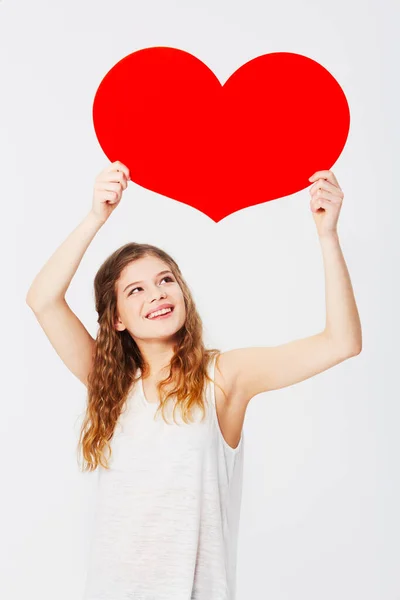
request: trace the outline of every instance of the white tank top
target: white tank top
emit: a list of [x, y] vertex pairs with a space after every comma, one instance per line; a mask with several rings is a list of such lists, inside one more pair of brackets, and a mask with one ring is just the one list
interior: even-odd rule
[[[214, 383], [206, 381], [206, 401], [207, 417], [201, 423], [202, 411], [196, 406], [197, 421], [186, 424], [182, 419], [179, 406], [175, 411], [176, 425], [172, 418], [172, 402], [165, 407], [168, 424], [163, 420], [160, 412], [155, 416], [157, 405], [145, 400], [140, 369], [139, 376], [120, 416], [111, 442], [112, 454], [109, 462], [110, 470], [99, 467], [97, 501], [90, 550], [84, 600], [235, 600], [237, 543], [242, 489], [244, 431], [235, 450], [224, 440], [218, 422], [215, 404]], [[209, 375], [214, 379], [215, 357], [210, 364]]]

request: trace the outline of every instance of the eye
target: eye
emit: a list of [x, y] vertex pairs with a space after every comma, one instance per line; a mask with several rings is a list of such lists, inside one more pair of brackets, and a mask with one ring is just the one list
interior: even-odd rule
[[[174, 282], [174, 279], [170, 276], [165, 276], [159, 281], [170, 280], [172, 282]], [[140, 287], [135, 287], [129, 292], [128, 296], [132, 295], [133, 292], [138, 289], [144, 289]]]
[[135, 291], [133, 290], [139, 289], [143, 289], [139, 287], [135, 287], [137, 288], [133, 288], [129, 293], [128, 296], [133, 295], [131, 294]]

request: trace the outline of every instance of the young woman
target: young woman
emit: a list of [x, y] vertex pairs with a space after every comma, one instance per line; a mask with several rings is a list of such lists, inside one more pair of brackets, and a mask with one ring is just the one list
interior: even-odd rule
[[361, 352], [361, 328], [352, 288], [337, 236], [336, 224], [344, 195], [331, 171], [316, 172], [310, 193], [312, 209], [324, 257], [327, 317], [325, 329], [316, 335], [274, 347], [241, 348], [225, 352], [205, 348], [202, 336], [202, 323], [186, 281], [174, 259], [156, 246], [131, 242], [119, 248], [106, 259], [95, 276], [94, 285], [99, 328], [95, 340], [65, 302], [65, 293], [91, 240], [118, 205], [129, 180], [129, 169], [117, 160], [96, 177], [92, 207], [87, 216], [56, 251], [36, 277], [26, 299], [49, 340], [68, 368], [87, 386], [88, 402], [79, 442], [84, 461], [84, 471], [99, 468], [99, 484], [85, 600], [235, 600], [237, 540], [241, 499], [244, 438], [242, 428], [248, 403], [256, 394], [294, 385]]

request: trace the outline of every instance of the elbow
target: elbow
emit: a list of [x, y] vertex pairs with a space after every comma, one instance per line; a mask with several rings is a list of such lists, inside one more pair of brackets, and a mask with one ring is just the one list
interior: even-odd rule
[[346, 359], [360, 354], [362, 350], [362, 336], [355, 336], [352, 338], [343, 339], [339, 339], [334, 337], [325, 330], [325, 334], [327, 334], [329, 338], [332, 345], [335, 346], [339, 354], [342, 359]]
[[28, 292], [25, 299], [27, 305], [33, 310], [35, 310], [35, 308], [38, 304], [38, 302], [37, 298], [35, 299], [30, 291], [28, 291]]
[[27, 305], [31, 308], [32, 308], [32, 300], [29, 294], [29, 291], [28, 294], [26, 296], [25, 301]]
[[30, 289], [27, 294], [25, 299], [26, 303], [32, 310], [34, 312], [42, 311], [48, 307], [53, 305], [59, 302], [65, 301], [65, 296], [61, 295], [57, 296], [53, 295], [49, 296], [38, 291], [34, 292]]
[[355, 339], [353, 345], [352, 343], [353, 354], [351, 354], [355, 356], [360, 354], [362, 350], [362, 336], [361, 331], [360, 333]]
[[35, 313], [36, 313], [42, 309], [44, 303], [43, 302], [39, 302], [38, 298], [34, 298], [33, 296], [28, 293], [25, 300], [30, 309]]
[[348, 358], [356, 356], [360, 354], [362, 350], [362, 344], [361, 342], [359, 343], [355, 343], [350, 346], [347, 350], [347, 356]]

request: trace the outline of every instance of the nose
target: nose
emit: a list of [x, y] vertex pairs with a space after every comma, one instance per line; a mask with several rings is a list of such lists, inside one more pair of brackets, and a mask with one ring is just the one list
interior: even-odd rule
[[152, 292], [150, 298], [151, 296], [150, 302], [153, 302], [154, 300], [161, 299], [165, 298], [166, 296], [165, 290], [160, 289], [156, 287], [153, 293]]

